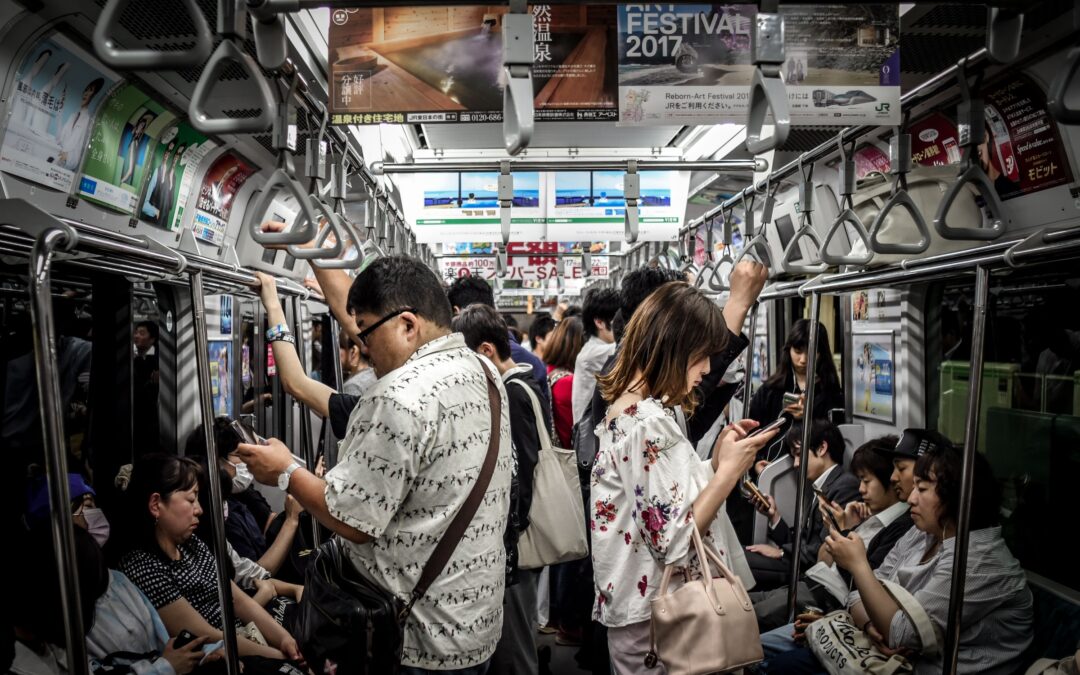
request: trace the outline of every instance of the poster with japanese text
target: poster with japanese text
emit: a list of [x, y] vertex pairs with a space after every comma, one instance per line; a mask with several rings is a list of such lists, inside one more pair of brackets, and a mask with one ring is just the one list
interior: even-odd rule
[[88, 135], [98, 110], [115, 81], [90, 65], [92, 59], [58, 35], [42, 41], [29, 51], [15, 74], [15, 83], [8, 105], [6, 129], [0, 154], [0, 170], [59, 191], [70, 192], [83, 159]]
[[[330, 16], [329, 39], [331, 124], [474, 122], [502, 122], [503, 107], [503, 16], [509, 11], [505, 5], [486, 6], [401, 6], [332, 10]], [[617, 120], [614, 5], [535, 5], [528, 8], [534, 18], [532, 80], [536, 120], [549, 121]]]
[[895, 344], [893, 331], [877, 331], [852, 335], [852, 345], [854, 360], [854, 388], [853, 415], [892, 424], [895, 419]]
[[[1041, 87], [1026, 75], [1014, 74], [1006, 80], [988, 85], [982, 93], [985, 113], [985, 140], [977, 149], [979, 162], [995, 187], [999, 197], [1006, 200], [1072, 182], [1073, 178], [1059, 129], [1046, 109], [1046, 96]], [[954, 120], [955, 111], [933, 113], [911, 124], [913, 160], [920, 165], [941, 165], [959, 163], [962, 155]]]
[[139, 215], [140, 219], [173, 232], [178, 228], [183, 215], [184, 199], [191, 194], [191, 187], [196, 169], [208, 152], [215, 147], [214, 143], [184, 122], [165, 131], [162, 135], [153, 156], [149, 178]]
[[88, 152], [79, 186], [79, 197], [126, 214], [135, 214], [139, 190], [151, 164], [160, 134], [173, 123], [176, 117], [132, 85], [124, 85], [112, 93], [103, 106], [91, 133]]
[[[676, 5], [623, 4], [618, 6], [618, 86], [620, 125], [713, 124], [727, 122], [744, 123], [748, 115], [750, 85], [753, 74], [750, 43], [757, 5], [680, 4]], [[780, 70], [787, 89], [792, 125], [900, 124], [899, 10], [896, 5], [853, 4], [839, 5], [783, 5], [785, 61]]]
[[192, 228], [197, 239], [220, 246], [224, 240], [227, 225], [233, 206], [234, 197], [244, 183], [255, 171], [254, 167], [232, 153], [225, 153], [215, 161], [206, 172], [200, 190]]

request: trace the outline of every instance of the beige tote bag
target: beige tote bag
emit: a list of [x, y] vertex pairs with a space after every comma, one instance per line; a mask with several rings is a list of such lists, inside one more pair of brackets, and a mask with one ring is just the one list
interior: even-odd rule
[[553, 446], [538, 399], [527, 383], [512, 378], [509, 383], [515, 383], [526, 391], [532, 403], [540, 444], [539, 460], [533, 472], [533, 498], [529, 513], [529, 526], [521, 535], [518, 542], [518, 568], [533, 569], [580, 559], [589, 555], [584, 518], [584, 511], [575, 452]]
[[[701, 578], [689, 581], [669, 594], [668, 588], [675, 565], [666, 565], [657, 597], [651, 601], [651, 617], [650, 628], [651, 650], [646, 657], [645, 665], [652, 668], [660, 660], [670, 675], [702, 675], [738, 669], [763, 660], [763, 653], [756, 616], [747, 593], [740, 579], [725, 565], [716, 551], [706, 547], [696, 526], [692, 526], [692, 536], [701, 569]], [[721, 575], [713, 578], [710, 566], [715, 566]]]

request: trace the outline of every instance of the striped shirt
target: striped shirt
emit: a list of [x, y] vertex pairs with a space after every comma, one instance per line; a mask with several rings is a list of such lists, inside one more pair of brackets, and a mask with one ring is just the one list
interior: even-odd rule
[[125, 653], [145, 655], [130, 664], [133, 673], [163, 675], [174, 675], [175, 671], [169, 662], [159, 656], [169, 638], [166, 629], [150, 601], [123, 573], [111, 569], [107, 591], [96, 601], [93, 625], [86, 637], [88, 654], [91, 658], [92, 670], [98, 670], [97, 665], [111, 654]]
[[[1032, 639], [1033, 617], [1032, 597], [1023, 570], [1002, 539], [1000, 527], [991, 527], [970, 532], [958, 665], [958, 672], [985, 675], [1008, 675], [1021, 667], [1020, 656]], [[935, 538], [917, 528], [912, 528], [896, 544], [875, 573], [877, 578], [896, 582], [912, 593], [929, 616], [939, 634], [943, 635], [947, 627], [955, 543], [955, 537], [945, 540], [934, 555], [924, 563], [920, 562]], [[902, 611], [897, 611], [891, 622], [888, 643], [893, 648], [907, 647], [919, 651], [921, 643], [914, 625]], [[942, 660], [940, 656], [914, 659], [915, 671], [920, 675], [942, 674]], [[848, 608], [862, 600], [856, 590], [848, 598]]]
[[[459, 332], [423, 344], [404, 365], [380, 378], [363, 396], [351, 414], [345, 439], [340, 444], [340, 461], [326, 476], [325, 502], [332, 516], [375, 539], [365, 544], [345, 543], [351, 560], [358, 570], [379, 586], [405, 600], [416, 585], [422, 569], [470, 493], [486, 456], [491, 432], [487, 380], [477, 356], [467, 346]], [[501, 438], [497, 463], [484, 499], [441, 575], [415, 605], [405, 624], [403, 665], [434, 670], [464, 669], [489, 660], [501, 635], [505, 571], [504, 533], [508, 516], [512, 455], [507, 394], [491, 363], [483, 361], [496, 380], [502, 401]]]

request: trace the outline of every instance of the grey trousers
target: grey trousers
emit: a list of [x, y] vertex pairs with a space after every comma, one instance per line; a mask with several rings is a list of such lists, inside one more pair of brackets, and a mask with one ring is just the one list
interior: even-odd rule
[[489, 675], [536, 675], [539, 667], [535, 640], [536, 633], [538, 570], [519, 570], [519, 582], [506, 588], [504, 596], [502, 636], [490, 661]]

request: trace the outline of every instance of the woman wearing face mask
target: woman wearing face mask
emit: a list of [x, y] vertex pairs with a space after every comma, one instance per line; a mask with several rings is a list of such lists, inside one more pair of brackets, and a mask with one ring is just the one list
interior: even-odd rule
[[[231, 428], [232, 418], [222, 416], [215, 419], [214, 428], [220, 470], [229, 476], [226, 493], [226, 508], [228, 516], [225, 523], [226, 539], [240, 556], [250, 559], [271, 573], [275, 578], [294, 583], [303, 583], [302, 570], [295, 569], [290, 553], [299, 542], [297, 535], [300, 529], [300, 514], [304, 511], [292, 496], [285, 495], [285, 511], [280, 514], [274, 513], [264, 497], [253, 485], [253, 477], [246, 465], [234, 454], [240, 440]], [[190, 436], [186, 445], [185, 456], [198, 458], [207, 456], [201, 424]]]

